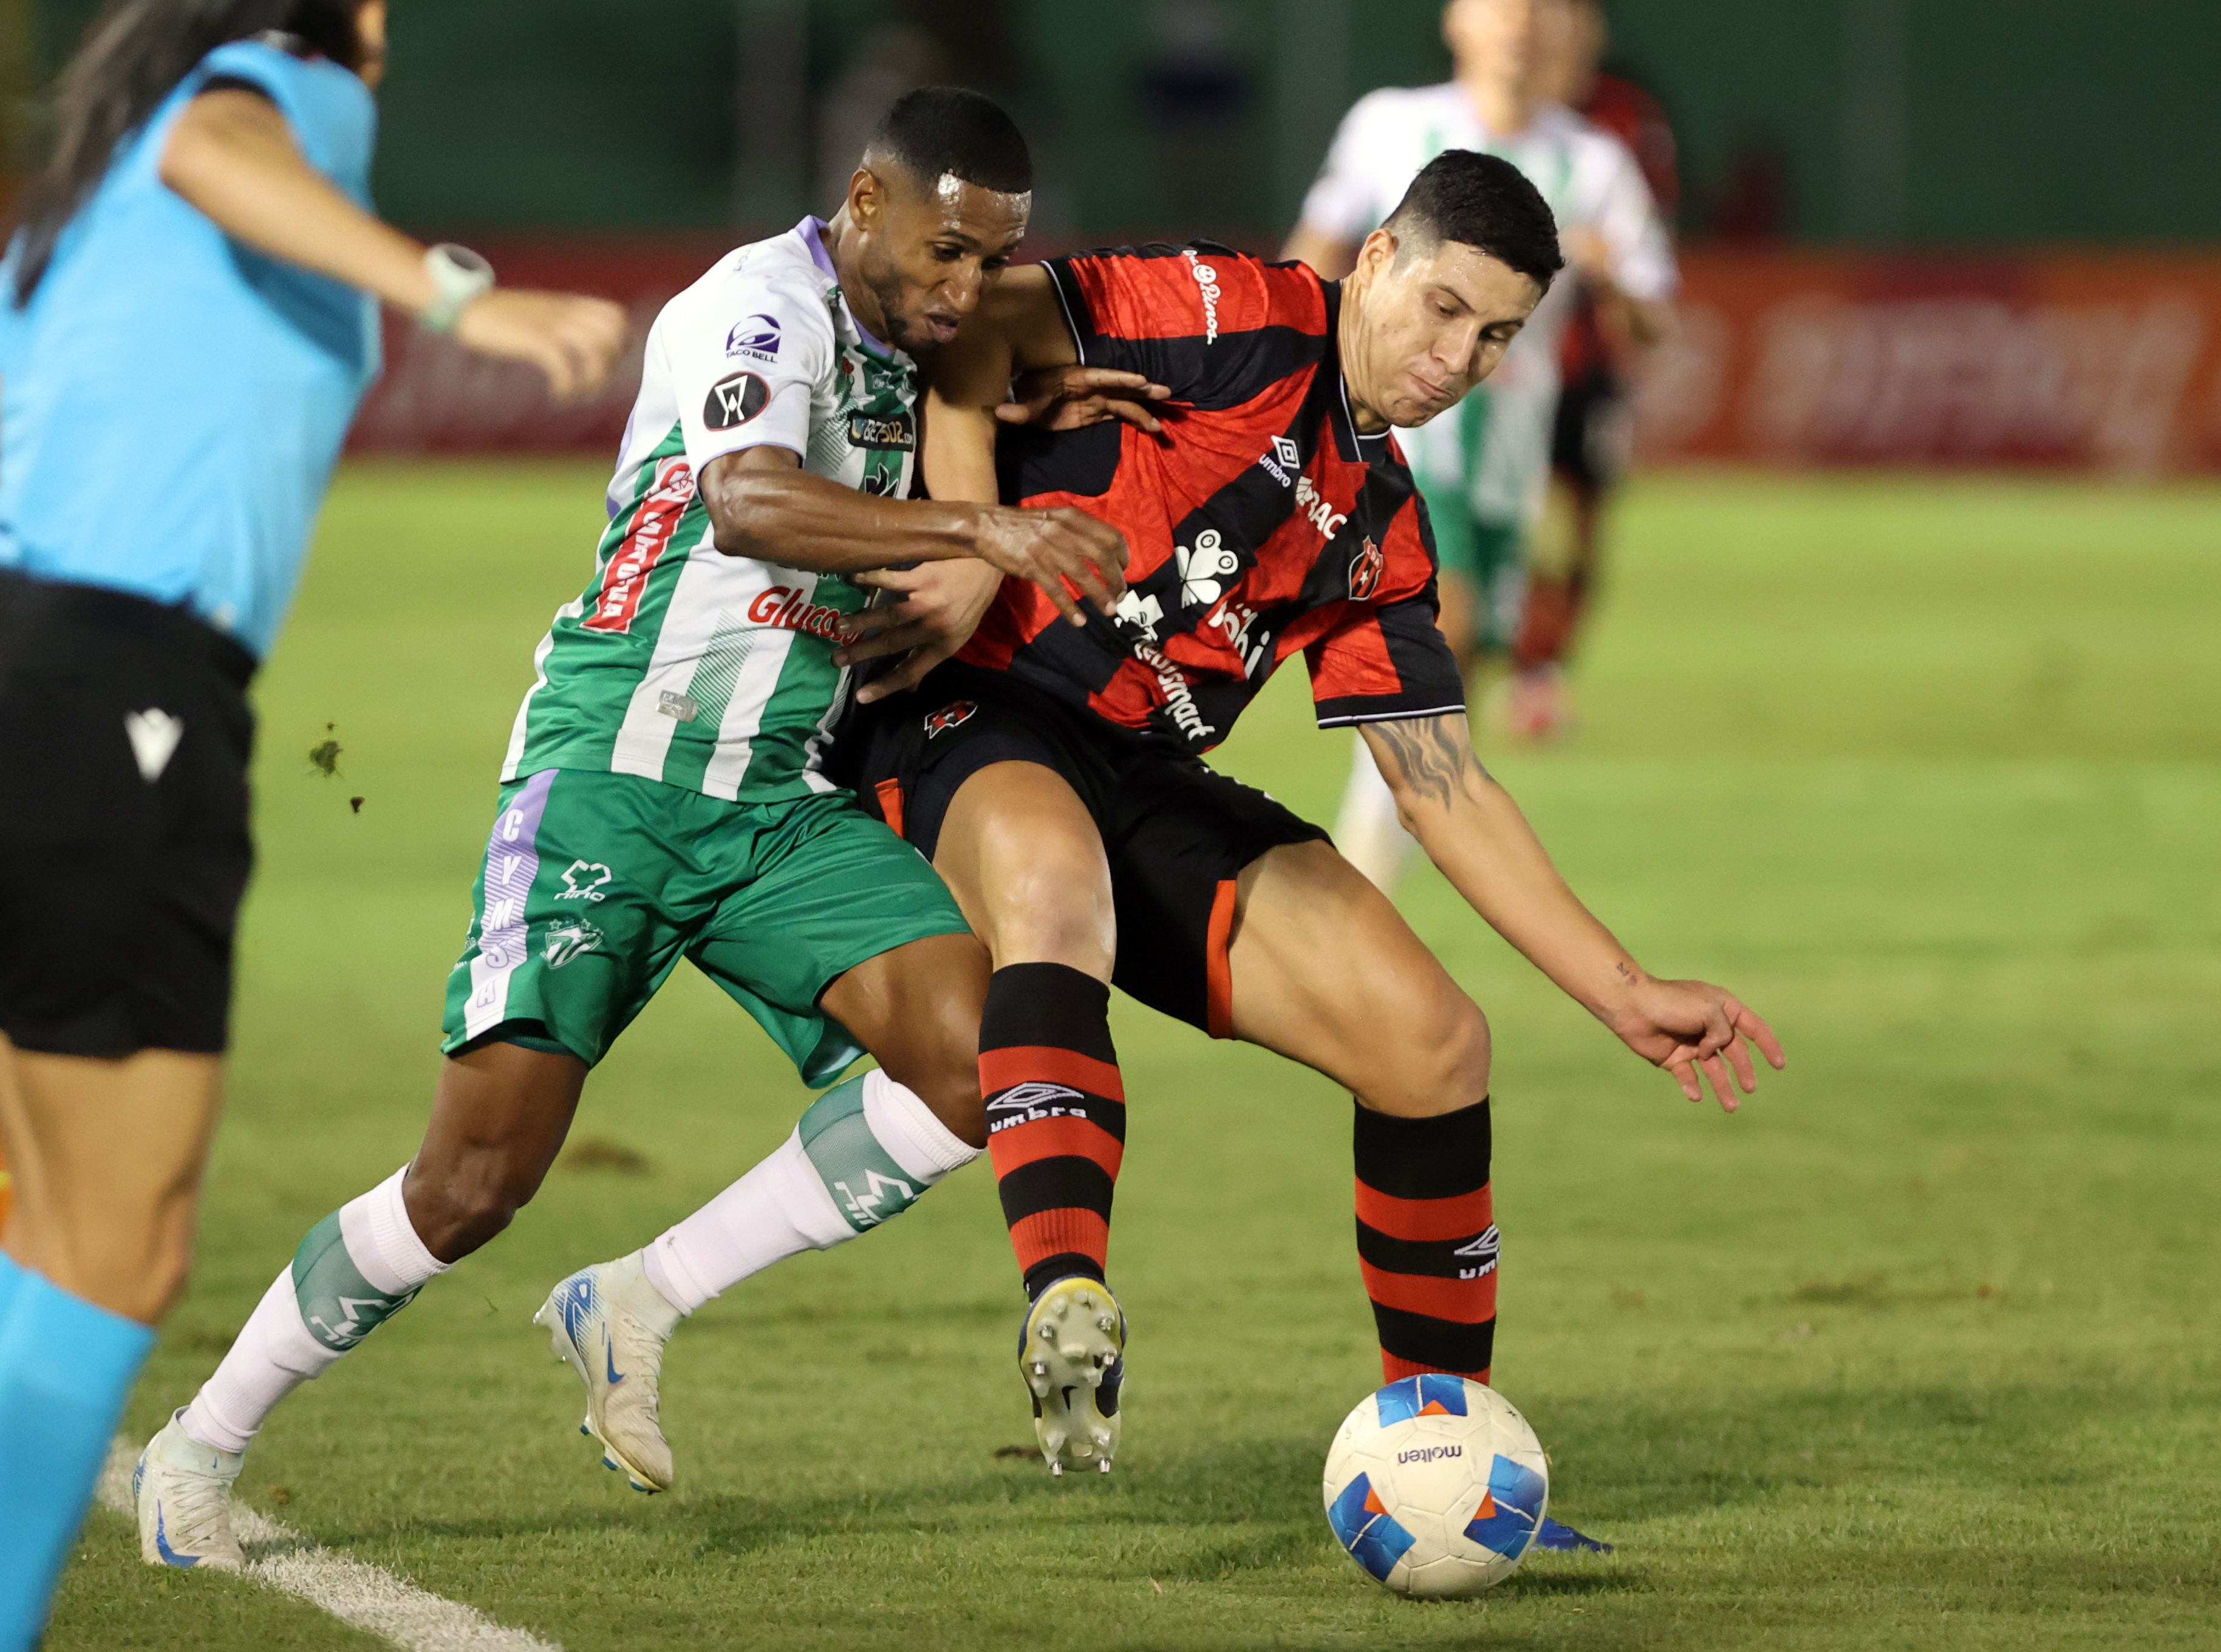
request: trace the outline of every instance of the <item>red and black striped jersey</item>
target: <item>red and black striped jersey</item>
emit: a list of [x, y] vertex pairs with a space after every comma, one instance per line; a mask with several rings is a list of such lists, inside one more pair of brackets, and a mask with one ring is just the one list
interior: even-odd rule
[[1392, 435], [1358, 433], [1342, 379], [1336, 341], [1340, 290], [1300, 264], [1275, 265], [1201, 241], [1096, 252], [1050, 261], [1047, 266], [1085, 365], [1137, 372], [1171, 390], [1162, 439], [1112, 420], [1075, 432], [1004, 431], [997, 455], [1003, 500], [1032, 506], [1073, 505], [1121, 529], [1129, 545], [1128, 592], [1111, 620], [1073, 628], [1035, 585], [1009, 580], [960, 658], [1017, 675], [1130, 729], [1163, 730], [1195, 751], [1218, 744], [1276, 666], [1298, 651], [1305, 654], [1321, 727], [1416, 717], [1463, 710], [1461, 675], [1439, 629], [1433, 538], [1411, 474]]

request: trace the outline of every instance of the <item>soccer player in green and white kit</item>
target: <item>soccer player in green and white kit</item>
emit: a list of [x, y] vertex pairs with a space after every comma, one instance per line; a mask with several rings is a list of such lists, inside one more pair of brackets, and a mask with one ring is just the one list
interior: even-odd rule
[[1023, 137], [999, 108], [973, 93], [929, 88], [889, 110], [837, 216], [735, 251], [667, 306], [652, 331], [591, 585], [556, 615], [515, 729], [465, 955], [450, 977], [441, 1077], [423, 1143], [411, 1164], [317, 1224], [266, 1293], [213, 1377], [149, 1445], [138, 1496], [149, 1559], [238, 1565], [228, 1501], [247, 1443], [285, 1393], [327, 1368], [446, 1268], [497, 1234], [536, 1190], [565, 1136], [587, 1073], [685, 955], [753, 1015], [813, 1084], [828, 1082], [867, 1049], [880, 1067], [820, 1096], [786, 1145], [716, 1201], [641, 1251], [564, 1280], [538, 1317], [588, 1388], [588, 1430], [641, 1490], [661, 1490], [673, 1473], [655, 1413], [661, 1346], [681, 1316], [780, 1256], [839, 1242], [893, 1216], [984, 1142], [976, 1060], [988, 959], [928, 863], [819, 772], [823, 743], [848, 685], [833, 658], [841, 624], [893, 564], [974, 557], [988, 594], [999, 573], [1036, 579], [1076, 622], [1075, 591], [1110, 609], [1123, 593], [1123, 541], [1081, 513], [907, 499], [917, 444], [916, 356], [948, 341], [1023, 237], [1031, 172]]

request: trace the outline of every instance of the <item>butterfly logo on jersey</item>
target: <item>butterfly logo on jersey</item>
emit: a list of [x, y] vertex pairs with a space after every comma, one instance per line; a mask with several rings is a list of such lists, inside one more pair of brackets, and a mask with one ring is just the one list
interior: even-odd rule
[[1218, 530], [1206, 528], [1196, 535], [1193, 547], [1175, 547], [1174, 556], [1181, 580], [1181, 600], [1183, 607], [1207, 607], [1217, 601], [1240, 570], [1240, 559], [1233, 549], [1224, 544]]
[[967, 721], [978, 710], [976, 703], [967, 700], [957, 700], [927, 716], [923, 720], [924, 734], [930, 739]]
[[1369, 599], [1378, 587], [1385, 568], [1385, 554], [1373, 539], [1367, 536], [1350, 560], [1348, 577], [1348, 591], [1350, 601], [1361, 602]]

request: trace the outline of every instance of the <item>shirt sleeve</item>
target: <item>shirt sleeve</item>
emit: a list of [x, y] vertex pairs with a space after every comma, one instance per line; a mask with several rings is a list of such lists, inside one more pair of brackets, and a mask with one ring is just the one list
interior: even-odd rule
[[679, 415], [688, 460], [697, 476], [715, 459], [763, 444], [782, 447], [807, 460], [814, 387], [831, 371], [836, 346], [825, 303], [807, 284], [784, 273], [742, 266], [708, 291], [683, 295], [658, 322], [659, 343]]
[[1438, 623], [1439, 598], [1431, 535], [1416, 496], [1397, 513], [1378, 551], [1368, 542], [1350, 571], [1351, 590], [1373, 589], [1368, 599], [1348, 601], [1323, 633], [1305, 648], [1317, 723], [1322, 728], [1443, 715], [1465, 710], [1463, 676]]
[[1594, 222], [1609, 253], [1612, 280], [1624, 291], [1638, 301], [1655, 302], [1670, 298], [1679, 287], [1679, 273], [1670, 241], [1650, 191], [1631, 152], [1618, 138], [1599, 130], [1597, 164], [1600, 173]]
[[1271, 264], [1210, 242], [1198, 241], [1181, 247], [1159, 244], [1089, 253], [1048, 260], [1047, 266], [1084, 365], [1138, 372], [1169, 388], [1173, 403], [1201, 410], [1237, 406], [1316, 360], [1323, 351], [1326, 329], [1324, 289], [1317, 275], [1299, 264]]
[[1303, 224], [1316, 232], [1343, 241], [1360, 241], [1380, 223], [1387, 210], [1380, 199], [1377, 181], [1380, 168], [1373, 134], [1386, 111], [1377, 92], [1358, 101], [1343, 116], [1320, 172], [1304, 197], [1300, 216]]

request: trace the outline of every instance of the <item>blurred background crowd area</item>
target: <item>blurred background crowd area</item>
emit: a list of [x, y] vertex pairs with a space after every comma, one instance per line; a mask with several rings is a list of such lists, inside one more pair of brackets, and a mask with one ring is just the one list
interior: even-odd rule
[[[1611, 0], [1608, 68], [1655, 95], [1669, 124], [1686, 286], [1680, 327], [1642, 372], [1639, 446], [1649, 459], [2074, 465], [2137, 472], [2221, 468], [2221, 8], [2209, 0], [2146, 0], [2106, 7], [2034, 0]], [[1260, 253], [1278, 250], [1342, 112], [1368, 89], [1448, 78], [1439, 0], [396, 0], [376, 191], [385, 213], [413, 228], [485, 245], [509, 278], [582, 281], [652, 309], [724, 246], [833, 209], [878, 111], [910, 85], [954, 80], [1003, 98], [1033, 138], [1040, 172], [1031, 250], [1203, 234]], [[395, 369], [358, 439], [369, 447], [595, 445], [631, 389], [585, 412], [550, 416], [515, 375], [397, 335]], [[9, 84], [9, 163], [17, 174], [36, 152], [45, 93], [96, 0], [0, 0], [0, 70]]]

